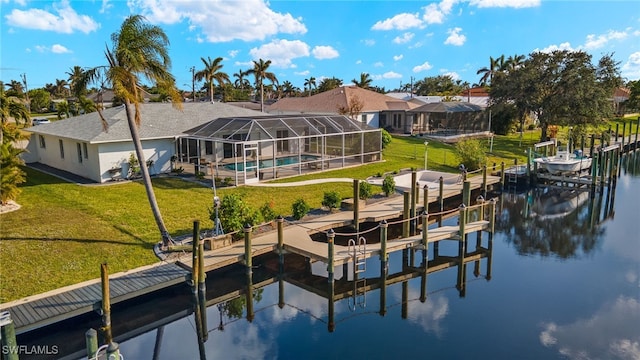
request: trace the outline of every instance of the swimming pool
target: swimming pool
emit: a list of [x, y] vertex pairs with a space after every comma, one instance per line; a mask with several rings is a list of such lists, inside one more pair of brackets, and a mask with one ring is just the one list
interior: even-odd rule
[[[298, 156], [290, 156], [286, 157], [276, 158], [276, 166], [293, 165], [298, 163]], [[244, 171], [244, 164], [240, 162], [236, 164], [228, 164], [224, 165], [224, 168], [229, 170]], [[273, 167], [273, 159], [267, 159], [260, 161], [259, 166], [260, 169], [271, 168]], [[301, 158], [302, 162], [315, 161], [320, 159], [320, 157], [313, 155], [302, 155]], [[256, 164], [256, 161], [247, 161], [246, 164], [247, 168], [255, 168]]]

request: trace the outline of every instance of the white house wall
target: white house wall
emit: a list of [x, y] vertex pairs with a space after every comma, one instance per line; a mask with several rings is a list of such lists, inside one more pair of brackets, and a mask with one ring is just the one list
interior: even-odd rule
[[[135, 150], [132, 142], [121, 142], [117, 143], [105, 143], [99, 144], [100, 162], [100, 167], [99, 171], [100, 179], [96, 181], [104, 182], [109, 180], [113, 177], [109, 170], [115, 168], [121, 168], [122, 175], [126, 176], [128, 169], [128, 160], [131, 154], [135, 154]], [[171, 167], [170, 159], [175, 151], [174, 139], [158, 139], [156, 140], [147, 140], [142, 142], [145, 159], [154, 161], [152, 165], [149, 169], [151, 175], [167, 172], [169, 172]]]
[[[99, 165], [96, 146], [79, 141], [47, 135], [33, 134], [31, 138], [29, 148], [35, 150], [28, 159], [34, 162], [38, 162], [62, 170], [70, 172], [95, 181], [100, 181], [98, 174]], [[77, 144], [80, 144], [81, 160], [78, 155]], [[40, 141], [40, 136], [44, 136], [44, 149]], [[61, 156], [60, 141], [62, 142], [64, 157]]]

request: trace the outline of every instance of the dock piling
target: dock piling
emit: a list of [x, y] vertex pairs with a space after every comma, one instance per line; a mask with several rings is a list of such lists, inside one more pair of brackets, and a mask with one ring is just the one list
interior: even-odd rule
[[106, 345], [107, 343], [107, 359], [119, 359], [119, 347], [117, 343], [113, 341], [111, 325], [110, 306], [110, 293], [108, 271], [108, 267], [107, 263], [101, 263], [101, 276], [102, 298], [102, 315], [103, 329]]
[[15, 329], [15, 325], [9, 311], [3, 311], [0, 315], [0, 332], [2, 355], [2, 359], [13, 360], [19, 360], [19, 355], [17, 342], [16, 337]]
[[244, 231], [244, 257], [246, 269], [246, 273], [251, 274], [252, 272], [252, 262], [251, 239], [251, 226], [247, 223], [243, 229]]
[[410, 226], [409, 221], [410, 215], [409, 217], [410, 195], [409, 191], [404, 191], [403, 194], [404, 198], [403, 209], [403, 225], [402, 229], [403, 229], [402, 237], [405, 238], [409, 237], [409, 228]]
[[387, 240], [388, 228], [388, 224], [385, 219], [380, 222], [380, 247], [381, 245], [380, 254], [380, 260], [384, 262], [385, 266], [388, 259], [387, 250]]
[[[334, 243], [335, 233], [333, 229], [331, 229], [327, 232], [328, 254], [328, 262], [327, 266], [328, 276], [328, 281], [333, 283], [334, 279]], [[386, 246], [386, 241], [385, 244]]]
[[353, 181], [353, 224], [356, 233], [359, 233], [359, 181], [361, 180], [355, 179]]
[[95, 329], [91, 328], [85, 332], [85, 337], [87, 356], [88, 359], [92, 359], [96, 357], [98, 349], [98, 343], [97, 332]]

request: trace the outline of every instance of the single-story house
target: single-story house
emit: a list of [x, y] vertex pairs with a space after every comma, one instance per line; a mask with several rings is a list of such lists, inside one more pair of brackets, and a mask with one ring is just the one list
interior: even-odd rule
[[356, 121], [361, 122], [373, 128], [384, 128], [391, 132], [410, 133], [413, 123], [413, 118], [406, 112], [421, 105], [420, 104], [398, 99], [376, 92], [354, 86], [344, 86], [306, 97], [283, 98], [268, 107], [265, 112], [276, 115], [312, 114], [335, 115], [346, 115]]
[[410, 111], [414, 116], [415, 122], [414, 133], [426, 133], [431, 134], [438, 133], [442, 135], [451, 135], [489, 131], [488, 119], [482, 107], [471, 103], [458, 101], [452, 101], [450, 102], [438, 102], [426, 104]]
[[[128, 158], [135, 153], [124, 106], [105, 109], [102, 113], [109, 126], [104, 130], [99, 114], [95, 112], [29, 128], [31, 136], [24, 158], [26, 162], [37, 162], [84, 177], [99, 183], [109, 181], [118, 176], [125, 177], [128, 172]], [[167, 103], [145, 103], [140, 106], [142, 120], [139, 131], [146, 159], [151, 163], [149, 170], [152, 175], [171, 171], [171, 157], [177, 154], [177, 140], [184, 131], [221, 117], [259, 116], [265, 113], [221, 103], [198, 102], [182, 104], [182, 109], [178, 109]]]

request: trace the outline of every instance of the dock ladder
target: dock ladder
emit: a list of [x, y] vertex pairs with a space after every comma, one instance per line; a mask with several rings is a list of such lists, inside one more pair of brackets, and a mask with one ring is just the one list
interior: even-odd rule
[[353, 260], [353, 285], [354, 283], [353, 295], [349, 302], [350, 308], [354, 312], [357, 306], [364, 308], [366, 305], [366, 277], [359, 278], [359, 274], [366, 272], [366, 239], [363, 237], [359, 237], [357, 244], [354, 239], [350, 239], [348, 243], [349, 253]]

